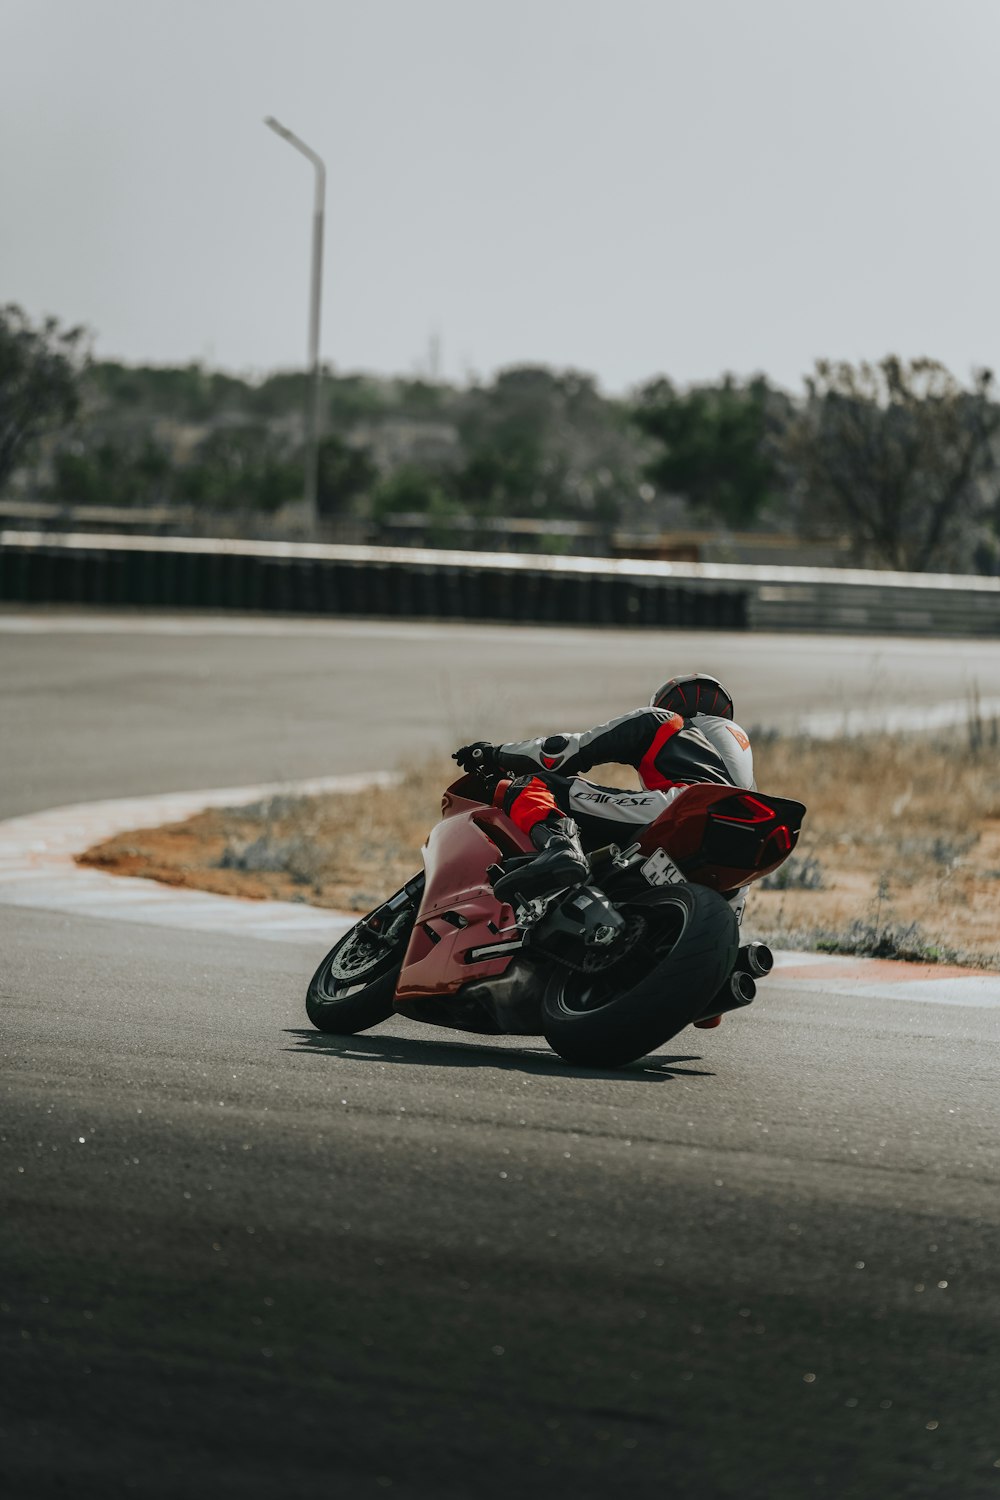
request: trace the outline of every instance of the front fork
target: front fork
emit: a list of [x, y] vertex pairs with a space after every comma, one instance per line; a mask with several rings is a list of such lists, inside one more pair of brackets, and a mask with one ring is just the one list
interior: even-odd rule
[[405, 883], [401, 889], [367, 916], [359, 925], [363, 926], [373, 939], [390, 947], [397, 941], [404, 924], [412, 925], [411, 914], [415, 918], [424, 889], [426, 877], [423, 871]]

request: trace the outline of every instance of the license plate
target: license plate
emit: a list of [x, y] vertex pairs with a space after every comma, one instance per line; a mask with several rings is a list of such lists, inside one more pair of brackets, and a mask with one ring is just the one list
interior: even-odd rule
[[650, 885], [658, 887], [683, 882], [685, 877], [663, 849], [657, 849], [641, 866], [641, 872]]

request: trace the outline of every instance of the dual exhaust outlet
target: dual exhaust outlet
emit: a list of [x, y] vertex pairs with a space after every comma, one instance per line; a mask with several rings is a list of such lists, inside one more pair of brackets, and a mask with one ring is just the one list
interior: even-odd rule
[[754, 942], [739, 948], [736, 966], [730, 978], [700, 1015], [695, 1019], [704, 1020], [746, 1006], [754, 1000], [756, 995], [756, 979], [766, 976], [772, 970], [774, 961], [772, 951], [764, 943]]

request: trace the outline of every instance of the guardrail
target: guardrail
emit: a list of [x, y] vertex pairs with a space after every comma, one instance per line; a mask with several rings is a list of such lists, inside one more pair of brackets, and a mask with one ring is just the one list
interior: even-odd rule
[[1000, 580], [993, 578], [877, 572], [844, 569], [743, 566], [528, 555], [241, 540], [74, 533], [62, 534], [0, 530], [0, 602], [203, 609], [656, 627], [1000, 636]]

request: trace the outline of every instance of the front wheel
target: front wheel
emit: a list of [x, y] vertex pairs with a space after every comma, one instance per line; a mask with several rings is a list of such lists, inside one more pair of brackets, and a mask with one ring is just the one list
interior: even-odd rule
[[344, 935], [323, 960], [309, 984], [306, 1000], [308, 1019], [320, 1030], [331, 1034], [350, 1035], [370, 1028], [389, 1018], [392, 1013], [397, 982], [415, 920], [419, 893], [414, 893], [410, 900], [401, 900], [410, 892], [405, 888], [382, 907], [362, 919]]
[[738, 927], [731, 908], [718, 894], [704, 887], [684, 884], [673, 887], [655, 907], [642, 907], [647, 930], [620, 964], [593, 973], [559, 967], [550, 977], [542, 1000], [543, 1028], [550, 1046], [567, 1061], [582, 1066], [619, 1067], [653, 1051], [698, 1017], [731, 973], [738, 949]]

